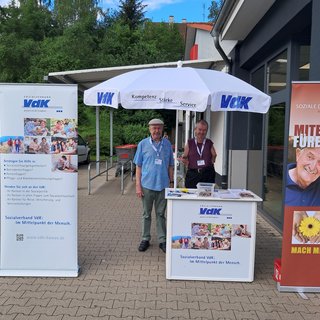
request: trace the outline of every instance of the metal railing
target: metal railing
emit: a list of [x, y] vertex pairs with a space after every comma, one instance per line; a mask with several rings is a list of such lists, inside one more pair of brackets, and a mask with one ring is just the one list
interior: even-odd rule
[[[121, 193], [123, 196], [124, 190], [124, 181], [129, 174], [130, 173], [131, 178], [131, 182], [133, 179], [134, 169], [133, 162], [132, 160], [128, 160], [128, 161], [121, 163]], [[125, 172], [125, 168], [126, 168], [128, 163], [130, 163], [130, 172], [128, 173]]]
[[[113, 159], [110, 159], [110, 165], [108, 163], [108, 159], [107, 157], [106, 161], [100, 161], [90, 162], [88, 166], [88, 195], [92, 194], [91, 193], [91, 181], [104, 174], [105, 172], [106, 174], [106, 181], [108, 181], [108, 171], [114, 167], [113, 161], [111, 161]], [[92, 163], [95, 163], [97, 167], [98, 164], [98, 172], [96, 175], [92, 176], [91, 175], [91, 167]], [[100, 170], [100, 163], [105, 163], [105, 170], [101, 171]]]
[[[98, 177], [103, 176], [101, 175], [106, 174], [106, 181], [108, 181], [108, 174], [109, 170], [115, 167], [117, 163], [110, 161], [110, 165], [108, 162], [108, 158], [106, 161], [102, 161], [90, 162], [88, 166], [88, 195], [92, 194], [91, 193], [91, 182]], [[134, 170], [134, 165], [132, 160], [129, 160], [125, 162], [121, 162], [121, 166], [120, 171], [121, 174], [120, 179], [120, 189], [122, 196], [124, 192], [124, 182], [128, 175], [130, 174], [131, 178], [131, 182], [133, 180]], [[97, 166], [98, 164], [98, 172], [95, 176], [91, 176], [91, 169], [93, 162]], [[105, 163], [105, 170], [101, 171], [100, 170], [100, 163]], [[126, 169], [129, 163], [130, 163], [130, 171], [126, 171]]]

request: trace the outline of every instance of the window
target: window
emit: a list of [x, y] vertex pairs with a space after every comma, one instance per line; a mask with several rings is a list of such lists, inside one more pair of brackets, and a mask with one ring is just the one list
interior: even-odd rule
[[305, 45], [301, 45], [299, 49], [299, 80], [302, 81], [307, 81], [309, 80], [310, 60], [310, 46]]
[[287, 78], [287, 50], [286, 50], [280, 54], [268, 63], [267, 69], [268, 77], [268, 92], [269, 94], [277, 92], [286, 88]]
[[285, 103], [271, 106], [269, 111], [268, 128], [267, 162], [265, 188], [265, 197], [263, 205], [263, 209], [267, 212], [267, 214], [280, 224], [282, 220], [282, 196], [283, 168], [284, 144], [284, 134], [285, 112]]
[[251, 78], [251, 84], [254, 86], [258, 89], [262, 91], [264, 91], [264, 82], [265, 84], [264, 77], [264, 67], [262, 67], [256, 70], [256, 71], [252, 73]]

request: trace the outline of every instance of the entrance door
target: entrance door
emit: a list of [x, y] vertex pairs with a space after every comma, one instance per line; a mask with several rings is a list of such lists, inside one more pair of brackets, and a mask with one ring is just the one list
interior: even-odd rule
[[285, 111], [285, 103], [270, 106], [267, 128], [267, 148], [265, 160], [265, 176], [264, 195], [263, 210], [266, 215], [279, 226], [282, 226], [283, 214], [282, 206], [283, 192], [283, 180], [284, 146]]

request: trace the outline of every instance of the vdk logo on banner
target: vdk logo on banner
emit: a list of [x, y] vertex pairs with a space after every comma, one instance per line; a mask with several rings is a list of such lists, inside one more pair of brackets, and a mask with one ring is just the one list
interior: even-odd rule
[[201, 208], [200, 209], [200, 215], [221, 215], [221, 212], [222, 208], [218, 208], [210, 207], [212, 208], [203, 207]]
[[49, 105], [50, 99], [24, 99], [24, 108], [49, 108]]

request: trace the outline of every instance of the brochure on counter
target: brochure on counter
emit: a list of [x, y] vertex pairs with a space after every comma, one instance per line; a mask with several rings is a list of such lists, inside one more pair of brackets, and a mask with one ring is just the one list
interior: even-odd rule
[[[208, 194], [205, 198], [224, 199], [251, 199], [255, 198], [255, 196], [251, 191], [244, 189], [216, 189], [215, 191], [210, 194]], [[168, 188], [167, 190], [166, 188], [166, 198], [172, 199], [175, 198], [197, 198], [199, 197], [203, 198], [203, 193], [199, 196], [199, 191], [198, 189], [176, 188], [177, 189], [172, 188]]]

